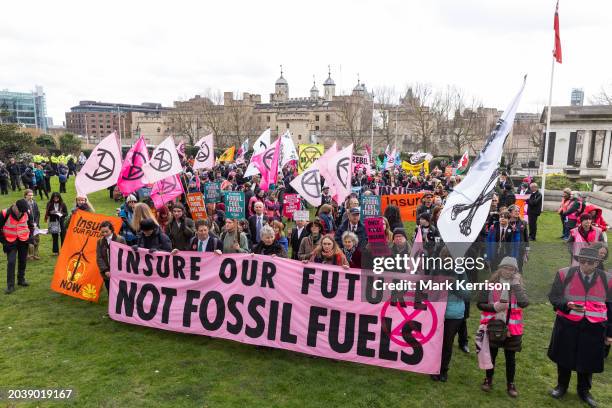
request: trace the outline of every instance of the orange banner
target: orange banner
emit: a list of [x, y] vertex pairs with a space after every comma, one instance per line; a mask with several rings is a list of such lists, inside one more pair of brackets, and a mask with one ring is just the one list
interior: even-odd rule
[[385, 195], [381, 196], [381, 210], [383, 213], [388, 205], [396, 205], [400, 210], [401, 219], [403, 222], [410, 221], [416, 221], [416, 210], [424, 193], [413, 193], [415, 194]]
[[66, 232], [66, 236], [56, 263], [54, 275], [50, 286], [54, 291], [84, 300], [98, 302], [103, 281], [96, 260], [96, 245], [100, 236], [100, 222], [109, 220], [113, 225], [115, 231], [119, 231], [122, 223], [121, 218], [91, 213], [85, 211], [77, 210], [71, 217], [70, 224]]
[[206, 209], [203, 195], [200, 191], [195, 193], [190, 193], [186, 195], [187, 202], [193, 219], [194, 221], [203, 220], [207, 219]]

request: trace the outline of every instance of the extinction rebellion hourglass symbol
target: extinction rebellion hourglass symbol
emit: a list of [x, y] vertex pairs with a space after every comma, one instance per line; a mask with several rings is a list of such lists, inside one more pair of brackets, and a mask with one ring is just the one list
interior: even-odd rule
[[115, 166], [115, 158], [113, 154], [109, 151], [105, 149], [101, 148], [97, 150], [98, 159], [98, 166], [93, 173], [94, 174], [85, 173], [85, 176], [91, 180], [99, 182], [104, 181], [108, 179], [112, 176]]

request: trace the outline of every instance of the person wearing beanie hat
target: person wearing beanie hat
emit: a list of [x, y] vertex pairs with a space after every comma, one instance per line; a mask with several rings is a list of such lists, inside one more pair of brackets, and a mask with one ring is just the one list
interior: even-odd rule
[[120, 230], [119, 235], [123, 236], [126, 241], [127, 245], [135, 245], [137, 238], [137, 232], [132, 226], [132, 221], [134, 217], [134, 209], [138, 201], [135, 195], [131, 194], [126, 198], [126, 202], [122, 204], [119, 210], [118, 216], [122, 219], [122, 225]]
[[416, 215], [418, 219], [419, 215], [423, 213], [432, 214], [434, 206], [433, 203], [433, 193], [429, 191], [426, 191], [423, 196], [421, 200], [421, 204], [417, 207], [416, 214]]
[[[509, 396], [515, 399], [518, 395], [518, 391], [515, 385], [516, 359], [516, 352], [520, 352], [522, 348], [523, 320], [523, 309], [529, 305], [522, 278], [519, 272], [517, 259], [511, 257], [504, 257], [496, 270], [488, 279], [489, 283], [497, 284], [501, 283], [501, 289], [496, 288], [489, 290], [483, 290], [480, 294], [477, 306], [481, 311], [480, 324], [487, 326], [487, 332], [484, 334], [489, 336], [489, 349], [493, 368], [486, 370], [486, 377], [480, 389], [488, 393], [492, 388], [497, 356], [500, 348], [504, 350], [506, 369], [506, 389]], [[501, 324], [505, 333], [504, 337], [497, 339], [488, 333], [490, 327], [499, 327]]]
[[30, 286], [25, 279], [25, 275], [29, 246], [34, 230], [34, 225], [33, 218], [30, 213], [28, 204], [25, 199], [20, 199], [13, 205], [6, 209], [2, 210], [0, 218], [0, 241], [3, 245], [4, 252], [7, 254], [7, 287], [4, 293], [9, 294], [15, 291], [15, 269], [18, 265], [17, 277], [18, 285], [23, 286]]
[[391, 245], [390, 243], [391, 256], [400, 255], [410, 255], [411, 247], [408, 241], [406, 231], [402, 228], [395, 228], [393, 231], [393, 239]]
[[140, 223], [140, 232], [138, 233], [137, 244], [133, 245], [132, 249], [136, 251], [140, 248], [149, 249], [149, 252], [161, 251], [168, 252], [172, 251], [172, 244], [170, 238], [162, 231], [154, 220], [150, 218], [145, 218]]
[[435, 226], [431, 225], [431, 215], [426, 212], [422, 212], [419, 216], [417, 220], [418, 224], [415, 230], [415, 234], [413, 240], [416, 240], [420, 230], [420, 232], [424, 250], [426, 255], [433, 256], [437, 254], [439, 244], [440, 240], [440, 235], [438, 230]]
[[596, 242], [605, 242], [605, 234], [601, 229], [593, 224], [591, 215], [587, 213], [580, 214], [580, 224], [576, 227], [570, 230], [570, 236], [567, 242], [569, 251], [572, 258], [572, 266], [578, 266], [578, 262], [575, 257], [578, 255], [581, 249], [589, 246]]

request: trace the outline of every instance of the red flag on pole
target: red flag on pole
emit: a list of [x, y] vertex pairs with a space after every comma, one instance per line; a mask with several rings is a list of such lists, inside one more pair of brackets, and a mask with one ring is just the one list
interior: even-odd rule
[[554, 18], [555, 43], [555, 47], [553, 53], [553, 55], [558, 63], [562, 63], [562, 53], [560, 36], [559, 27], [559, 17], [558, 13], [559, 3], [557, 0], [557, 3]]

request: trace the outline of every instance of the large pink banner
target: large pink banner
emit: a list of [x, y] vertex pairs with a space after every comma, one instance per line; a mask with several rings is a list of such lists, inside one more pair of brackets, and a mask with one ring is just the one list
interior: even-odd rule
[[176, 255], [162, 252], [149, 253], [145, 248], [135, 252], [128, 246], [112, 242], [111, 247], [111, 279], [109, 301], [109, 315], [113, 320], [161, 329], [222, 338], [249, 344], [285, 349], [317, 356], [423, 373], [439, 373], [446, 299], [435, 299], [436, 294], [426, 291], [395, 294], [394, 299], [402, 302], [392, 302], [388, 293], [371, 289], [400, 275], [408, 279], [416, 277], [408, 274], [375, 275], [356, 269], [344, 269], [339, 267], [250, 254], [217, 255], [213, 253], [180, 252]]

